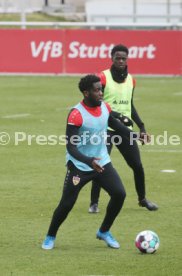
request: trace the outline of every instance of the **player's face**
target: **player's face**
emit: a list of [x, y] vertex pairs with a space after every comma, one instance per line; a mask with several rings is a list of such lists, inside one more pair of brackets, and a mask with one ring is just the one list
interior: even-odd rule
[[87, 100], [90, 105], [90, 106], [97, 107], [95, 106], [100, 106], [103, 98], [103, 95], [101, 82], [95, 82], [97, 83], [93, 83], [93, 86], [88, 93]]
[[116, 51], [112, 57], [113, 65], [114, 65], [116, 69], [123, 71], [125, 68], [127, 64], [127, 62], [128, 56], [126, 52], [121, 51], [117, 51], [117, 53]]

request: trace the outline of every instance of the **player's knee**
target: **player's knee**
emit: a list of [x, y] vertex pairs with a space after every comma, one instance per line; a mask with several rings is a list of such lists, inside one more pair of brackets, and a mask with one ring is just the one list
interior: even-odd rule
[[124, 201], [126, 197], [126, 192], [124, 191], [122, 191], [122, 196], [121, 196], [123, 200]]
[[126, 197], [126, 193], [124, 189], [121, 189], [119, 190], [115, 193], [114, 198], [115, 201], [119, 201], [123, 202], [124, 201]]
[[130, 165], [130, 167], [134, 170], [132, 171], [143, 172], [143, 167], [141, 162], [132, 162]]
[[68, 201], [64, 201], [60, 202], [60, 203], [57, 208], [56, 211], [59, 212], [64, 212], [62, 211], [69, 212], [71, 210], [75, 202], [76, 201], [70, 200]]

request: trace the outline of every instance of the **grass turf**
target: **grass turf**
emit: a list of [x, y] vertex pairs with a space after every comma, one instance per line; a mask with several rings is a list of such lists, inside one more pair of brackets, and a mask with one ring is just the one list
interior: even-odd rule
[[[159, 212], [150, 212], [137, 206], [137, 199], [135, 191], [132, 172], [127, 166], [117, 150], [113, 148], [112, 157], [113, 163], [120, 175], [126, 188], [127, 196], [123, 209], [111, 229], [113, 234], [121, 244], [121, 248], [117, 250], [107, 248], [103, 242], [95, 239], [95, 234], [101, 223], [108, 200], [108, 195], [102, 190], [99, 207], [101, 212], [96, 215], [88, 215], [88, 210], [90, 194], [90, 183], [83, 189], [74, 208], [65, 222], [59, 230], [55, 249], [49, 252], [41, 250], [41, 244], [48, 227], [52, 213], [60, 198], [65, 172], [65, 146], [58, 145], [38, 145], [33, 138], [30, 146], [26, 140], [14, 146], [14, 132], [23, 132], [30, 135], [65, 135], [65, 123], [69, 108], [83, 98], [77, 88], [79, 77], [26, 77], [0, 76], [0, 131], [9, 133], [11, 140], [7, 146], [0, 146], [1, 162], [0, 172], [1, 176], [0, 187], [1, 198], [0, 203], [0, 224], [1, 250], [0, 259], [1, 275], [61, 275], [65, 276], [98, 275], [128, 276], [139, 275], [176, 275], [181, 275], [181, 207], [181, 181], [182, 177], [181, 168], [181, 158], [182, 150], [181, 145], [175, 146], [169, 145], [140, 146], [142, 159], [146, 175], [146, 185], [148, 198], [159, 204]], [[182, 90], [182, 80], [178, 78], [137, 78], [137, 86], [135, 94], [135, 104], [147, 127], [148, 132], [155, 135], [162, 134], [166, 130], [169, 135], [175, 134], [181, 137], [182, 131], [180, 127]], [[134, 242], [137, 233], [147, 229], [155, 231], [160, 237], [160, 248], [154, 255], [147, 255], [139, 253], [135, 247]], [[175, 169], [176, 173], [160, 173], [164, 169]], [[24, 117], [18, 117], [17, 114], [30, 114]]]

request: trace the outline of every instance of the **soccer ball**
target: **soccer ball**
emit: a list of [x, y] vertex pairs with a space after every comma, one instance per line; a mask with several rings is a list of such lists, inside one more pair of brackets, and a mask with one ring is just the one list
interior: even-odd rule
[[158, 236], [155, 232], [148, 230], [146, 230], [141, 232], [136, 236], [135, 243], [136, 247], [143, 253], [149, 253], [151, 254], [155, 252], [159, 247], [160, 241]]

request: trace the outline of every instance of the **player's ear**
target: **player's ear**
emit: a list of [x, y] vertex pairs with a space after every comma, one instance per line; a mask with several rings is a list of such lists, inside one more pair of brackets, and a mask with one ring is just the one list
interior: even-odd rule
[[87, 98], [89, 95], [89, 91], [85, 91], [87, 90], [83, 91], [84, 98], [85, 96]]

